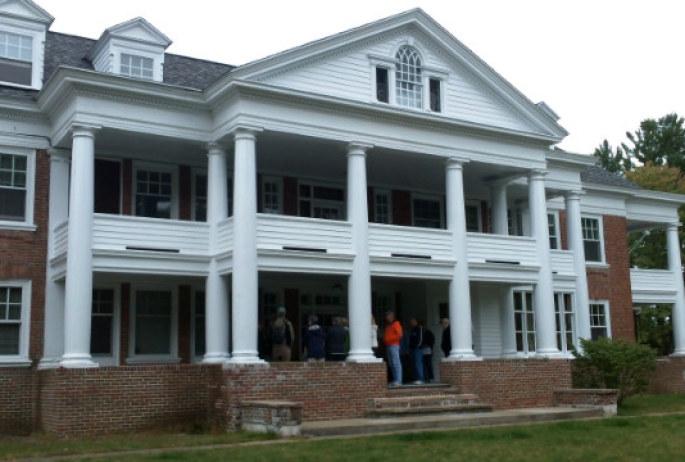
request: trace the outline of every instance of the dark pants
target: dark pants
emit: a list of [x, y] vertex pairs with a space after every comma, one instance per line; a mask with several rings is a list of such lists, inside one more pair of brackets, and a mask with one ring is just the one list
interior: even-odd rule
[[422, 358], [423, 363], [425, 380], [428, 381], [433, 381], [434, 379], [433, 363], [432, 362], [433, 354], [424, 354]]

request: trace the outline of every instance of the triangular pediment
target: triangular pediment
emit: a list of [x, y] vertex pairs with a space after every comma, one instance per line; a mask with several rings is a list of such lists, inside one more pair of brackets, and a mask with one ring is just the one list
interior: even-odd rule
[[31, 0], [0, 0], [0, 15], [4, 15], [21, 19], [33, 21], [45, 24], [49, 26], [55, 19], [48, 13]]
[[393, 70], [395, 54], [400, 46], [408, 44], [417, 49], [422, 56], [425, 69], [443, 82], [444, 108], [441, 115], [453, 121], [561, 140], [567, 133], [556, 121], [553, 112], [545, 105], [534, 104], [423, 11], [416, 9], [304, 45], [240, 67], [231, 73], [232, 78], [258, 82], [290, 89], [364, 102], [374, 102], [375, 95], [373, 69], [379, 64]]
[[169, 38], [143, 18], [136, 18], [131, 20], [111, 27], [106, 30], [102, 37], [108, 36], [136, 41], [159, 46], [166, 48], [172, 43]]

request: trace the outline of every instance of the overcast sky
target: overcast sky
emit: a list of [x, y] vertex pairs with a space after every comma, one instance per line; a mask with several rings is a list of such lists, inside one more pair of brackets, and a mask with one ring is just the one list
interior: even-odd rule
[[173, 41], [169, 52], [238, 65], [419, 6], [534, 102], [544, 101], [561, 116], [560, 123], [571, 133], [560, 146], [573, 152], [590, 153], [605, 138], [615, 145], [625, 140], [625, 131], [635, 131], [644, 118], [657, 118], [673, 111], [685, 117], [685, 58], [683, 54], [685, 2], [677, 0], [626, 1], [600, 0], [354, 0], [339, 1], [313, 0], [268, 1], [264, 0], [194, 0], [187, 2], [164, 0], [35, 0], [56, 19], [50, 30], [97, 39], [106, 28], [138, 16], [145, 18]]

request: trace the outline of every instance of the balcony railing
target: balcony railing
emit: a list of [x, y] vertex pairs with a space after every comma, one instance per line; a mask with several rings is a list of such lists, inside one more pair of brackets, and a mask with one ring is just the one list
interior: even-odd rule
[[536, 254], [535, 238], [527, 237], [497, 235], [491, 234], [468, 233], [467, 241], [468, 251], [468, 259], [470, 263], [494, 263], [529, 266], [539, 265]]
[[421, 259], [449, 260], [454, 258], [452, 248], [452, 235], [450, 231], [424, 228], [405, 227], [377, 224], [369, 224], [369, 251], [372, 256], [403, 257]]
[[552, 250], [550, 255], [551, 257], [551, 263], [552, 271], [557, 274], [562, 275], [574, 275], [575, 273], [573, 254], [572, 251], [566, 250]]
[[257, 221], [257, 245], [259, 249], [319, 252], [324, 253], [339, 253], [348, 254], [352, 252], [351, 245], [351, 226], [349, 222], [277, 215], [258, 214]]
[[675, 298], [676, 292], [675, 280], [672, 274], [669, 270], [650, 269], [630, 269], [631, 281], [631, 287], [634, 301], [637, 303], [653, 303], [668, 302]]

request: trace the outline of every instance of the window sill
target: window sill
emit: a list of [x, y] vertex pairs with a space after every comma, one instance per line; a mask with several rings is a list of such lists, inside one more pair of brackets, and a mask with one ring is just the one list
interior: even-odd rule
[[126, 359], [126, 364], [132, 365], [145, 364], [179, 364], [181, 361], [181, 359], [177, 357], [158, 357], [146, 356], [144, 357], [135, 357]]
[[0, 368], [23, 367], [27, 368], [32, 366], [32, 361], [26, 358], [10, 357], [0, 357]]
[[0, 230], [5, 230], [26, 231], [33, 232], [37, 231], [37, 226], [19, 222], [0, 221]]
[[609, 269], [610, 265], [604, 262], [598, 262], [586, 261], [585, 264], [586, 268], [603, 269]]
[[39, 86], [29, 85], [22, 84], [14, 82], [9, 82], [1, 81], [0, 79], [0, 85], [1, 85], [18, 89], [27, 90], [33, 90], [37, 91], [41, 89]]

